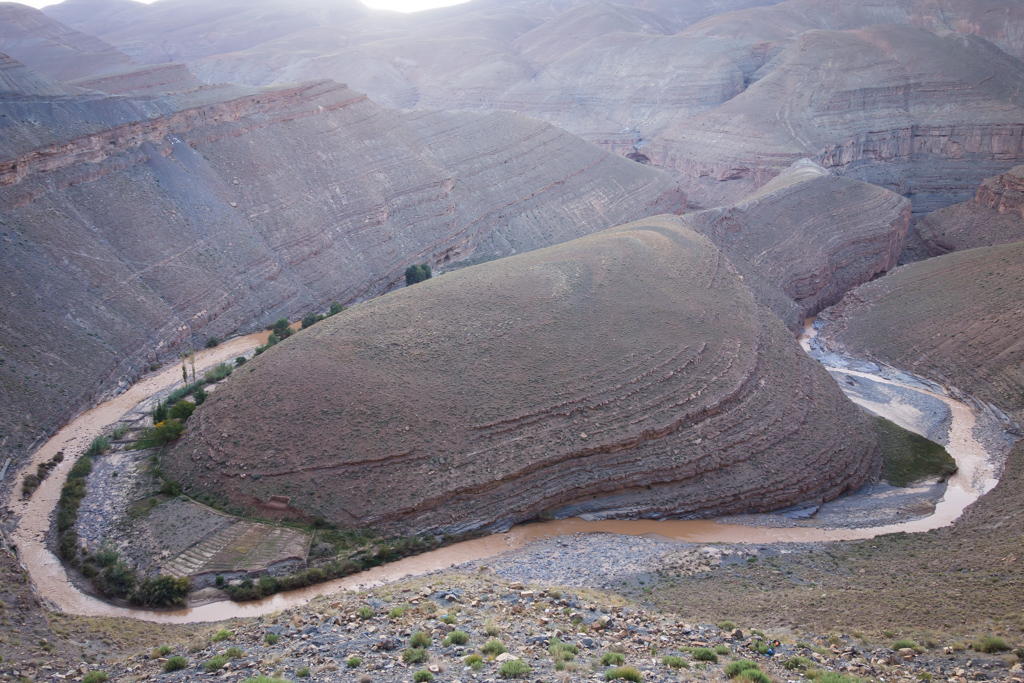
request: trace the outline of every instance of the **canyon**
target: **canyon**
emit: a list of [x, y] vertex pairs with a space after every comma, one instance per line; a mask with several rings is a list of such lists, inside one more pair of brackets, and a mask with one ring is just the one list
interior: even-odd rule
[[[997, 634], [1018, 650], [985, 659], [987, 678], [1021, 680], [1023, 618], [1004, 609], [1020, 601], [1020, 499], [1024, 410], [1024, 5], [1010, 0], [481, 0], [407, 15], [370, 9], [355, 1], [68, 0], [41, 10], [0, 2], [0, 495], [0, 676], [45, 678], [79, 657], [123, 680], [181, 680], [186, 674], [117, 656], [205, 633], [183, 622], [275, 612], [316, 594], [448, 567], [448, 557], [482, 560], [526, 583], [560, 581], [623, 594], [683, 618], [732, 619], [830, 647], [829, 632], [951, 640]], [[132, 450], [180, 381], [179, 362], [195, 349], [202, 371], [224, 361], [234, 372], [206, 386], [174, 392], [197, 402], [181, 436], [160, 447]], [[883, 474], [899, 424], [945, 444], [960, 463], [894, 492]], [[180, 575], [192, 577], [191, 611], [134, 614], [182, 625], [123, 637], [104, 615], [127, 616], [146, 581]], [[651, 545], [727, 541], [730, 534], [758, 550], [733, 568], [663, 564]], [[67, 471], [80, 457], [96, 463], [66, 559], [54, 514]], [[890, 680], [938, 675], [966, 683], [969, 672], [919, 667], [898, 649], [856, 671], [835, 658], [828, 667]], [[289, 667], [308, 657], [316, 680], [351, 680], [326, 653], [288, 651]], [[407, 664], [375, 650], [374, 680], [409, 679]], [[274, 322], [305, 319], [302, 329], [253, 355]], [[550, 615], [529, 626], [521, 657], [553, 635]], [[101, 582], [123, 566], [137, 573], [136, 587], [110, 592]], [[344, 579], [359, 569], [477, 535], [473, 540]], [[24, 476], [51, 461], [55, 475], [22, 494]], [[612, 650], [642, 633], [587, 635]], [[642, 674], [653, 683], [680, 676], [654, 661]], [[429, 265], [434, 277], [406, 287], [406, 268]], [[94, 437], [107, 435], [111, 451], [83, 457]], [[298, 677], [253, 659], [244, 670]], [[574, 620], [557, 636], [583, 642]], [[981, 657], [944, 653], [969, 669]], [[708, 555], [698, 545], [680, 545], [681, 555]], [[661, 538], [626, 540], [629, 527]], [[434, 672], [445, 683], [465, 667]], [[356, 614], [338, 632], [359, 630]]]

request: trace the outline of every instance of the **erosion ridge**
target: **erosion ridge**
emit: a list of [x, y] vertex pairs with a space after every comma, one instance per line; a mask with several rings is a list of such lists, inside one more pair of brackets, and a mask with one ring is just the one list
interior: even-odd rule
[[818, 336], [828, 349], [882, 361], [966, 392], [1012, 413], [1013, 418], [1020, 421], [1024, 407], [1024, 339], [1024, 241], [1008, 244], [964, 250], [902, 266], [891, 271], [886, 277], [853, 290], [823, 316], [827, 323]]
[[882, 188], [835, 175], [807, 159], [799, 161], [752, 195], [736, 204], [686, 214], [685, 220], [721, 248], [743, 276], [758, 301], [775, 312], [791, 330], [800, 331], [804, 319], [837, 302], [845, 292], [896, 266], [905, 240], [911, 216], [911, 201]]
[[954, 34], [941, 36], [909, 26], [881, 25], [850, 31], [811, 30], [799, 35], [762, 69], [748, 88], [719, 107], [670, 126], [644, 147], [644, 153], [657, 166], [676, 171], [695, 206], [714, 206], [751, 193], [799, 158], [806, 157], [847, 176], [894, 190], [912, 198], [916, 214], [969, 198], [980, 181], [1024, 158], [1024, 65], [977, 37]]
[[1018, 166], [1006, 172], [983, 181], [972, 200], [941, 209], [926, 215], [915, 226], [915, 233], [929, 256], [934, 256], [958, 250], [1024, 240], [1024, 166]]
[[406, 114], [385, 110], [355, 91], [329, 81], [265, 88], [221, 84], [144, 97], [77, 94], [11, 60], [2, 66], [26, 95], [0, 102], [0, 205], [5, 268], [0, 280], [7, 311], [21, 321], [0, 344], [0, 393], [9, 404], [23, 406], [22, 415], [0, 418], [4, 436], [22, 449], [104, 393], [129, 383], [152, 363], [212, 338], [255, 329], [282, 316], [295, 318], [339, 300], [347, 302], [377, 295], [397, 284], [408, 264], [427, 262], [437, 266], [469, 257], [482, 259], [563, 241], [644, 215], [680, 210], [684, 201], [668, 174], [627, 161], [550, 125], [507, 112]]
[[556, 246], [454, 272], [362, 304], [268, 350], [235, 375], [191, 418], [186, 435], [165, 459], [164, 471], [196, 493], [215, 494], [258, 512], [271, 495], [287, 496], [293, 509], [349, 527], [372, 526], [397, 532], [451, 532], [508, 525], [548, 511], [555, 515], [706, 516], [744, 510], [765, 510], [834, 496], [861, 483], [878, 464], [873, 426], [845, 397], [823, 369], [805, 356], [775, 316], [756, 305], [735, 270], [713, 245], [672, 216], [628, 224]]

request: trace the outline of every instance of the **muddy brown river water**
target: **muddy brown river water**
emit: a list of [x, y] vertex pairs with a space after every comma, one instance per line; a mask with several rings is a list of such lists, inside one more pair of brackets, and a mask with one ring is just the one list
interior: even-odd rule
[[[652, 535], [680, 541], [763, 544], [859, 540], [896, 532], [922, 532], [950, 524], [962, 514], [963, 510], [996, 484], [987, 450], [974, 437], [975, 414], [966, 405], [948, 397], [914, 387], [900, 386], [944, 401], [953, 411], [948, 450], [958, 464], [959, 472], [949, 480], [945, 494], [931, 515], [913, 521], [867, 528], [757, 527], [712, 520], [623, 520], [585, 521], [577, 518], [517, 526], [506, 532], [459, 543], [340, 579], [246, 603], [220, 601], [186, 609], [165, 611], [134, 609], [112, 605], [83, 593], [70, 581], [63, 565], [45, 544], [50, 519], [73, 459], [65, 458], [27, 502], [14, 495], [8, 503], [9, 510], [19, 521], [12, 538], [37, 590], [53, 606], [65, 612], [87, 616], [125, 617], [161, 623], [213, 622], [231, 618], [261, 616], [306, 603], [316, 596], [365, 588], [501, 554], [537, 540], [580, 533], [609, 533], [629, 535]], [[180, 381], [180, 369], [174, 365], [135, 384], [128, 391], [83, 413], [60, 431], [35, 453], [30, 469], [62, 450], [69, 454], [82, 453], [92, 441], [142, 401]], [[265, 342], [267, 332], [238, 338], [197, 354], [197, 364], [207, 367], [233, 358]], [[894, 401], [886, 404], [871, 404], [864, 407], [920, 434], [913, 407]], [[897, 383], [865, 373], [831, 369], [889, 384]], [[805, 349], [814, 332], [810, 325], [800, 340]]]

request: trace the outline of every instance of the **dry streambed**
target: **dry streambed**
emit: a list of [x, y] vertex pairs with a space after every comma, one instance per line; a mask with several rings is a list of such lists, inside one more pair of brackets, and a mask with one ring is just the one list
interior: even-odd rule
[[[38, 591], [55, 607], [66, 612], [89, 616], [120, 616], [165, 623], [204, 622], [265, 615], [304, 604], [317, 596], [373, 586], [495, 556], [538, 540], [584, 533], [600, 532], [635, 536], [653, 534], [666, 539], [696, 543], [764, 544], [779, 543], [808, 543], [872, 538], [881, 534], [925, 531], [950, 524], [976, 499], [995, 485], [995, 463], [984, 445], [975, 437], [975, 415], [965, 404], [921, 386], [910, 385], [848, 369], [830, 367], [831, 371], [900, 387], [885, 403], [874, 403], [868, 408], [918, 433], [927, 433], [929, 426], [912, 418], [921, 412], [900, 397], [914, 392], [948, 405], [951, 417], [946, 447], [961, 469], [950, 481], [933, 514], [909, 521], [865, 528], [774, 527], [745, 525], [713, 520], [613, 520], [587, 521], [575, 518], [518, 526], [507, 532], [468, 541], [392, 563], [342, 579], [248, 603], [217, 602], [175, 611], [136, 610], [112, 605], [82, 593], [70, 582], [63, 566], [46, 545], [50, 517], [59, 496], [60, 488], [73, 462], [70, 458], [62, 462], [29, 500], [11, 499], [8, 510], [20, 521], [12, 537]], [[140, 382], [125, 393], [86, 412], [50, 439], [36, 454], [32, 466], [50, 459], [59, 449], [73, 454], [83, 452], [93, 438], [154, 394], [171, 388], [178, 380], [178, 368], [172, 367]], [[199, 355], [198, 362], [210, 366], [244, 353], [261, 342], [265, 334], [238, 338]]]

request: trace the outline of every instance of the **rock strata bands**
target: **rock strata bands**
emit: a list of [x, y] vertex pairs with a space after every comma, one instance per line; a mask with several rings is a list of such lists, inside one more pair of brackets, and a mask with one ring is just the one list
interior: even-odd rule
[[646, 215], [679, 210], [684, 203], [671, 176], [620, 157], [547, 124], [507, 112], [403, 114], [385, 110], [358, 93], [328, 81], [270, 88], [216, 86], [138, 99], [46, 92], [46, 80], [12, 60], [0, 64], [14, 87], [33, 89], [36, 96], [0, 101], [0, 152], [5, 184], [0, 185], [0, 291], [10, 326], [0, 338], [0, 402], [22, 408], [0, 417], [0, 439], [25, 446], [109, 390], [138, 376], [150, 364], [217, 337], [255, 330], [282, 316], [296, 319], [309, 312], [377, 295], [398, 284], [407, 265], [426, 262], [436, 267], [470, 257], [484, 259], [564, 241]]
[[772, 508], [831, 497], [860, 484], [876, 465], [876, 442], [868, 421], [819, 366], [804, 355], [777, 318], [755, 303], [737, 273], [721, 252], [675, 217], [660, 217], [629, 224], [557, 246], [451, 273], [358, 306], [272, 348], [235, 375], [192, 417], [187, 435], [166, 460], [165, 471], [194, 491], [225, 496], [256, 511], [272, 495], [289, 496], [292, 508], [347, 526], [370, 526], [402, 533], [501, 527], [548, 511], [633, 516], [696, 516]]

